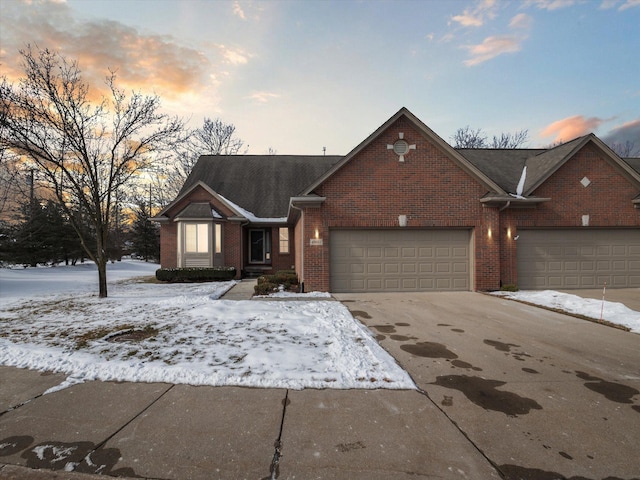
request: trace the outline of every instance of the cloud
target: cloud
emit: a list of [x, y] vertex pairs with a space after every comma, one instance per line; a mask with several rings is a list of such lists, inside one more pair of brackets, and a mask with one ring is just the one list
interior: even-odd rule
[[614, 128], [607, 134], [603, 137], [603, 141], [609, 145], [616, 144], [624, 144], [627, 142], [634, 143], [637, 148], [640, 148], [640, 118], [632, 121], [627, 122], [620, 126]]
[[468, 66], [474, 66], [506, 53], [515, 53], [521, 49], [520, 43], [521, 39], [514, 36], [492, 36], [485, 39], [481, 44], [465, 46], [472, 57], [463, 63]]
[[550, 11], [559, 9], [569, 7], [575, 4], [577, 2], [574, 0], [528, 0], [526, 3], [527, 6], [533, 5], [540, 9], [544, 9]]
[[514, 35], [491, 36], [484, 39], [484, 41], [480, 44], [463, 46], [470, 53], [470, 58], [463, 63], [468, 66], [474, 66], [506, 53], [514, 53], [521, 50], [521, 44], [527, 37], [533, 22], [533, 18], [523, 12], [514, 16], [509, 23], [509, 29], [516, 31]]
[[586, 118], [581, 115], [577, 115], [556, 121], [544, 128], [541, 133], [542, 137], [555, 136], [554, 141], [569, 141], [573, 139], [589, 133], [597, 129], [602, 123], [606, 122], [606, 120], [596, 117]]
[[217, 45], [217, 47], [220, 51], [226, 63], [229, 63], [235, 65], [242, 65], [247, 64], [249, 59], [251, 56], [241, 49], [233, 49], [229, 48], [222, 44]]
[[233, 13], [238, 17], [243, 20], [246, 20], [246, 16], [245, 13], [237, 0], [233, 2]]
[[526, 30], [530, 29], [533, 22], [533, 18], [528, 15], [523, 13], [521, 13], [514, 16], [510, 21], [509, 26], [511, 29]]
[[[617, 8], [620, 12], [634, 7], [640, 7], [640, 0], [624, 0], [621, 5]], [[620, 0], [603, 0], [600, 6], [601, 9], [608, 9], [615, 8], [620, 2]]]
[[262, 91], [258, 91], [251, 94], [245, 97], [247, 99], [253, 100], [258, 103], [265, 104], [272, 100], [280, 97], [280, 95], [275, 93]]
[[64, 3], [40, 2], [32, 4], [14, 2], [3, 6], [3, 14], [0, 23], [2, 34], [3, 52], [0, 62], [3, 66], [3, 73], [14, 81], [20, 73], [21, 56], [18, 50], [25, 49], [27, 41], [33, 46], [55, 50], [70, 60], [78, 60], [84, 78], [94, 90], [105, 88], [104, 79], [110, 70], [116, 71], [118, 85], [122, 88], [153, 92], [170, 99], [196, 91], [200, 91], [211, 86], [210, 75], [215, 69], [210, 59], [203, 53], [193, 48], [181, 45], [172, 36], [144, 34], [134, 28], [118, 22], [106, 20], [80, 21], [75, 19], [69, 6]]
[[495, 12], [496, 0], [484, 0], [479, 3], [475, 9], [465, 9], [462, 14], [453, 16], [452, 20], [464, 27], [478, 27], [483, 25], [486, 17], [491, 19], [495, 17]]

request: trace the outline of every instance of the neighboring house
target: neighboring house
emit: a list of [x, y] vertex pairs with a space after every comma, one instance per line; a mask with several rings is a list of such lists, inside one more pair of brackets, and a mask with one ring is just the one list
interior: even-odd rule
[[153, 219], [161, 223], [161, 263], [163, 268], [218, 266], [235, 266], [240, 277], [294, 268], [307, 291], [353, 292], [463, 290], [493, 290], [516, 283], [521, 289], [562, 289], [608, 287], [640, 287], [640, 159], [622, 159], [593, 134], [587, 135], [551, 149], [454, 149], [404, 107], [345, 156], [201, 156], [177, 198]]

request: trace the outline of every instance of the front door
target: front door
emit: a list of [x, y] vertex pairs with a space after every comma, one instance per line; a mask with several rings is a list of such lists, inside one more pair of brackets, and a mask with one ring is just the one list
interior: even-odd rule
[[262, 264], [270, 262], [270, 240], [267, 229], [251, 229], [249, 232], [249, 263], [262, 263]]

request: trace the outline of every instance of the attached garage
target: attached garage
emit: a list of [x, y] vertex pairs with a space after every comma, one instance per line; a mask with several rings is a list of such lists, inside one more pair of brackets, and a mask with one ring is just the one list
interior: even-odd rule
[[394, 229], [392, 230], [331, 230], [330, 235], [330, 283], [332, 292], [421, 291], [449, 291], [456, 290], [469, 291], [471, 282], [470, 275], [470, 230], [420, 230]]
[[564, 289], [597, 288], [603, 287], [604, 283], [608, 286], [618, 288], [640, 287], [640, 229], [584, 229], [527, 230], [520, 229], [517, 243], [518, 285], [520, 289]]

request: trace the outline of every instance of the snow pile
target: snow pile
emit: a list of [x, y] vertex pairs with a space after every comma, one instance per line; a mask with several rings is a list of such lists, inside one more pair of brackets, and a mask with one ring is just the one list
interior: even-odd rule
[[548, 290], [543, 291], [494, 292], [493, 294], [533, 304], [564, 311], [570, 313], [584, 316], [598, 320], [600, 319], [630, 328], [634, 333], [640, 333], [640, 313], [630, 309], [621, 303], [585, 298], [575, 295]]
[[[60, 388], [87, 380], [178, 383], [196, 385], [225, 385], [300, 389], [307, 388], [367, 388], [414, 389], [415, 385], [407, 374], [377, 343], [371, 332], [353, 318], [346, 307], [339, 302], [316, 299], [291, 302], [257, 301], [231, 301], [218, 299], [236, 282], [192, 284], [110, 283], [108, 299], [101, 299], [85, 284], [84, 269], [60, 268], [47, 279], [67, 288], [75, 283], [70, 279], [78, 271], [80, 280], [72, 294], [66, 292], [43, 295], [43, 269], [11, 270], [0, 272], [0, 288], [5, 299], [0, 307], [3, 335], [0, 339], [0, 364], [18, 367], [67, 373], [70, 377]], [[20, 298], [11, 284], [22, 276]], [[129, 273], [138, 275], [140, 270], [136, 266]], [[113, 274], [109, 277], [123, 278], [127, 274]]]

